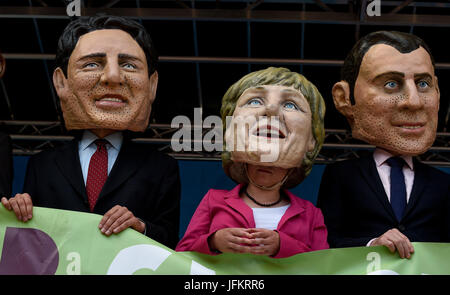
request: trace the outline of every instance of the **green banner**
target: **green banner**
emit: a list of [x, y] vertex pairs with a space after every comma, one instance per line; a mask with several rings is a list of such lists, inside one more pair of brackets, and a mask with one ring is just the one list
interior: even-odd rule
[[173, 274], [178, 275], [201, 274], [232, 275], [275, 275], [328, 274], [360, 275], [373, 274], [407, 274], [411, 275], [430, 274], [450, 274], [450, 243], [413, 243], [415, 252], [410, 259], [400, 259], [397, 253], [392, 254], [384, 247], [362, 247], [324, 250], [300, 254], [288, 258], [278, 259], [248, 254], [224, 254], [213, 256], [190, 252], [176, 252], [131, 229], [126, 230], [119, 234], [108, 237], [102, 234], [97, 227], [101, 219], [100, 215], [69, 211], [35, 207], [32, 220], [25, 223], [18, 221], [13, 213], [0, 206], [0, 247], [1, 251], [0, 274]]

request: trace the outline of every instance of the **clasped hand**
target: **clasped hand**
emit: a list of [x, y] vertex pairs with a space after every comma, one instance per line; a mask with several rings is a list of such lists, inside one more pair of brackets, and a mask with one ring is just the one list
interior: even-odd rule
[[224, 253], [226, 252], [235, 253], [250, 253], [260, 255], [266, 255], [270, 256], [278, 254], [280, 243], [278, 232], [271, 230], [259, 228], [224, 228], [214, 233], [209, 240], [210, 248], [217, 250]]

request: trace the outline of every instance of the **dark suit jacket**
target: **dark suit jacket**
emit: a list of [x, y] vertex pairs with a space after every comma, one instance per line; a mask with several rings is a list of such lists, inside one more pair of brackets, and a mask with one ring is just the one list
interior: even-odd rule
[[12, 154], [12, 149], [11, 140], [9, 136], [3, 133], [0, 133], [0, 198], [4, 196], [10, 198], [12, 191], [13, 167]]
[[414, 182], [410, 197], [402, 219], [397, 221], [377, 171], [374, 159], [371, 156], [354, 160], [349, 160], [327, 165], [323, 175], [318, 197], [317, 206], [322, 210], [328, 231], [328, 240], [330, 247], [343, 247], [364, 246], [373, 238], [378, 237], [390, 229], [397, 228], [413, 242], [450, 242], [450, 175], [422, 163], [414, 159]]
[[[137, 217], [146, 222], [147, 236], [169, 247], [174, 248], [178, 242], [180, 205], [180, 182], [178, 165], [176, 160], [155, 150], [151, 146], [136, 144], [125, 138], [116, 161], [100, 194], [93, 213], [103, 215], [115, 205], [125, 206]], [[31, 195], [34, 206], [89, 212], [88, 199], [82, 173], [78, 151], [78, 139], [63, 146], [42, 152], [31, 157], [28, 164], [23, 191]]]

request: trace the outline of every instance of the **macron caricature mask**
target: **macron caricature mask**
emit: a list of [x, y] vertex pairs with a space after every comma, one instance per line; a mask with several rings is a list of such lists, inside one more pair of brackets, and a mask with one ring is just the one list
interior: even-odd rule
[[355, 104], [339, 104], [335, 98], [336, 107], [347, 117], [352, 129], [353, 137], [360, 139], [396, 154], [409, 155], [413, 156], [421, 154], [430, 148], [435, 140], [438, 120], [439, 100], [439, 91], [433, 67], [429, 55], [425, 49], [421, 47], [409, 53], [402, 53], [390, 45], [378, 44], [371, 47], [365, 55], [362, 61], [359, 74], [356, 81], [354, 90]]

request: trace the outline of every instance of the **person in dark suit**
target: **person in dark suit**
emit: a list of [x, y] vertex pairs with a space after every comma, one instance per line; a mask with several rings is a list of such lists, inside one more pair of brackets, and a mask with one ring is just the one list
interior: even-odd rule
[[329, 235], [328, 240], [330, 247], [374, 246], [383, 245], [389, 248], [391, 252], [397, 251], [402, 258], [409, 258], [414, 251], [413, 242], [450, 242], [450, 176], [442, 171], [419, 162], [414, 156], [424, 153], [433, 143], [436, 135], [439, 104], [439, 90], [437, 78], [434, 72], [434, 61], [429, 48], [421, 39], [414, 35], [397, 32], [380, 31], [369, 34], [357, 42], [345, 60], [342, 70], [342, 80], [334, 85], [332, 91], [335, 106], [348, 120], [354, 137], [376, 146], [372, 155], [353, 160], [349, 160], [327, 165], [322, 178], [317, 204], [323, 212]]
[[[6, 196], [11, 196], [12, 190], [13, 168], [12, 153], [11, 138], [6, 134], [0, 132], [0, 198]], [[1, 79], [5, 71], [5, 60], [2, 54], [0, 52], [0, 77]]]
[[6, 134], [0, 132], [0, 164], [1, 162], [0, 169], [0, 197], [7, 197], [11, 196], [12, 188], [13, 171], [12, 156], [12, 152], [11, 141], [10, 137]]
[[118, 233], [129, 227], [173, 249], [178, 241], [180, 194], [180, 183], [178, 167], [176, 160], [151, 148], [133, 143], [131, 137], [147, 128], [152, 104], [155, 97], [158, 78], [156, 67], [158, 58], [150, 37], [143, 26], [132, 20], [115, 16], [97, 16], [88, 18], [79, 18], [68, 25], [59, 40], [53, 81], [60, 100], [66, 128], [79, 133], [74, 140], [66, 145], [42, 152], [29, 159], [23, 194], [19, 194], [9, 200], [2, 200], [6, 206], [14, 210], [19, 219], [26, 221], [32, 218], [32, 206], [38, 206], [95, 213], [103, 215], [98, 228], [105, 235]]

